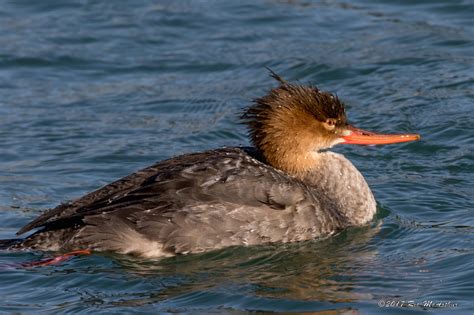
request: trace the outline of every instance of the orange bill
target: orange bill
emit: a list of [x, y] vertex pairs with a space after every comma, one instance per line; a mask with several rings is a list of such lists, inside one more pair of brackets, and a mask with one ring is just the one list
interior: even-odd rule
[[415, 141], [421, 138], [419, 134], [379, 134], [353, 127], [354, 126], [349, 126], [346, 130], [346, 135], [342, 136], [343, 144], [349, 144], [372, 145], [378, 145], [398, 143]]

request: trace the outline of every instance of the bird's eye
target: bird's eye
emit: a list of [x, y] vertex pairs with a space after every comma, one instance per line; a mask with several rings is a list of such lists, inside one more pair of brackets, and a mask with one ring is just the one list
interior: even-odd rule
[[332, 119], [330, 118], [325, 121], [324, 126], [327, 128], [325, 129], [331, 130], [335, 128], [337, 122], [336, 119]]

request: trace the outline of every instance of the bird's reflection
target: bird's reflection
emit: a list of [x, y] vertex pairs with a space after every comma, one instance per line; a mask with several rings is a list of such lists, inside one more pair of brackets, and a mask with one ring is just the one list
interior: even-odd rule
[[[147, 261], [123, 256], [118, 259], [119, 263], [127, 272], [157, 283], [157, 290], [153, 292], [143, 292], [111, 303], [126, 306], [136, 306], [157, 303], [170, 299], [192, 303], [193, 297], [200, 292], [214, 292], [231, 296], [233, 294], [271, 300], [295, 300], [303, 302], [316, 301], [327, 303], [345, 303], [361, 300], [371, 300], [371, 294], [357, 291], [357, 282], [367, 270], [367, 266], [376, 254], [375, 245], [371, 245], [370, 241], [380, 228], [380, 224], [360, 228], [349, 229], [334, 237], [323, 240], [305, 242], [294, 244], [228, 248], [224, 250], [197, 255], [180, 256], [159, 261]], [[336, 312], [347, 310], [353, 315], [354, 310], [343, 309], [335, 310]], [[173, 279], [169, 284], [166, 279]]]

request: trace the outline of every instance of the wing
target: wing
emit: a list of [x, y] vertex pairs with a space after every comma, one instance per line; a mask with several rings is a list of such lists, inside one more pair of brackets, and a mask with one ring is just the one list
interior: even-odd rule
[[19, 235], [58, 220], [72, 218], [78, 215], [84, 215], [95, 210], [103, 208], [110, 209], [118, 203], [123, 203], [130, 192], [135, 191], [135, 198], [139, 197], [137, 193], [141, 188], [146, 187], [147, 183], [155, 181], [159, 175], [163, 178], [171, 178], [173, 173], [190, 166], [200, 161], [204, 161], [209, 156], [214, 155], [213, 151], [184, 155], [179, 157], [159, 162], [149, 167], [129, 175], [105, 186], [71, 202], [65, 203], [47, 211], [20, 229], [16, 234]]
[[24, 228], [20, 232], [39, 227], [44, 227], [37, 234], [58, 229], [82, 227], [68, 242], [73, 246], [77, 245], [100, 250], [113, 250], [117, 252], [147, 254], [161, 249], [168, 253], [198, 252], [227, 246], [280, 241], [287, 242], [313, 238], [339, 229], [343, 219], [332, 202], [323, 195], [317, 195], [303, 183], [261, 162], [244, 149], [229, 148], [188, 155], [161, 162], [89, 194], [67, 205], [62, 205], [44, 214]]
[[[246, 181], [232, 181], [237, 176], [242, 176], [251, 181], [264, 176], [266, 172], [264, 165], [249, 155], [244, 149], [230, 148], [185, 155], [163, 161], [118, 180], [69, 203], [63, 204], [46, 212], [19, 230], [16, 234], [22, 234], [36, 228], [54, 224], [60, 221], [70, 220], [96, 214], [117, 211], [126, 207], [130, 212], [161, 208], [170, 203], [177, 209], [194, 200], [201, 203], [208, 202], [214, 198], [218, 198], [222, 201], [241, 203], [245, 200], [252, 205], [257, 206], [261, 203], [267, 202], [270, 207], [281, 207], [281, 203], [290, 203], [295, 200], [277, 200], [283, 196], [297, 196], [293, 194], [284, 194], [273, 190], [290, 188], [276, 185], [273, 189], [253, 191], [252, 187], [242, 187]], [[248, 189], [252, 189], [253, 199], [249, 194]], [[242, 163], [250, 164], [245, 167], [240, 167]], [[220, 181], [223, 185], [211, 185]], [[276, 173], [272, 176], [284, 176]], [[256, 171], [257, 167], [261, 172]], [[272, 199], [272, 194], [276, 199]]]

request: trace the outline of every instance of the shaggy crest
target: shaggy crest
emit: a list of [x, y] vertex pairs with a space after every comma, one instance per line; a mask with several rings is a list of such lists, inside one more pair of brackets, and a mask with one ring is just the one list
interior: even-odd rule
[[271, 77], [278, 81], [280, 85], [272, 90], [265, 96], [254, 100], [254, 104], [247, 109], [241, 117], [244, 123], [247, 124], [252, 142], [257, 148], [261, 148], [266, 143], [266, 133], [265, 129], [271, 124], [270, 119], [278, 112], [286, 114], [290, 112], [300, 112], [312, 117], [321, 122], [325, 122], [329, 119], [333, 120], [337, 128], [346, 125], [346, 118], [344, 104], [340, 101], [336, 95], [321, 91], [316, 86], [305, 86], [289, 83], [270, 69], [267, 68], [270, 72]]

